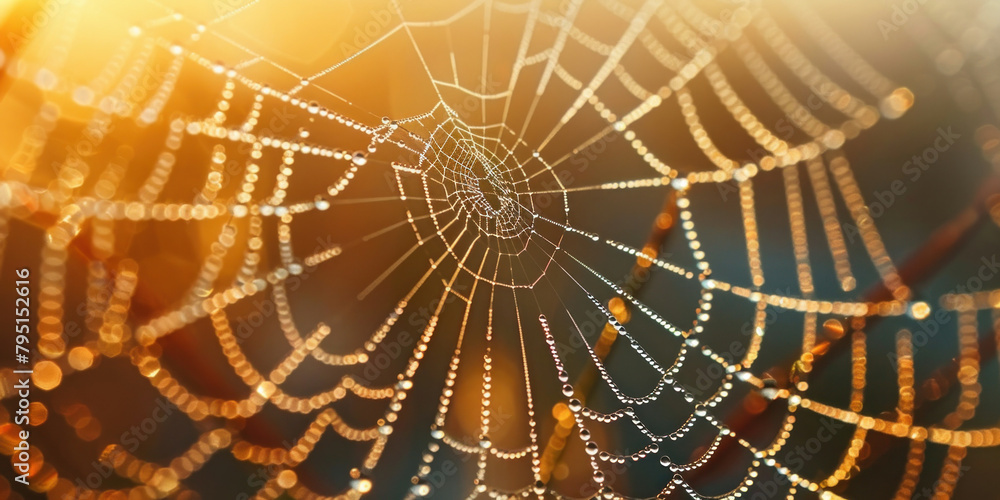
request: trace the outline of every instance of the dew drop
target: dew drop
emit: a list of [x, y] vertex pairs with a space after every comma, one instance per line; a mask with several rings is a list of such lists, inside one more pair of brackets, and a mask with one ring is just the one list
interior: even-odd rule
[[76, 103], [84, 106], [89, 105], [94, 101], [95, 95], [93, 91], [90, 87], [86, 86], [79, 86], [74, 90], [73, 95], [73, 99]]
[[535, 482], [533, 489], [534, 493], [538, 495], [541, 495], [545, 493], [546, 489], [545, 483], [544, 483], [540, 480], [539, 480]]
[[419, 497], [425, 497], [431, 493], [431, 487], [427, 483], [422, 480], [420, 480], [410, 488], [412, 494]]

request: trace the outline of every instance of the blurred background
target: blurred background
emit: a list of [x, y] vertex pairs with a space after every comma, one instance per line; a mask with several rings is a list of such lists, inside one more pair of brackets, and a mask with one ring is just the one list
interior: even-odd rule
[[[1000, 289], [998, 197], [1000, 69], [996, 58], [1000, 3], [991, 1], [714, 1], [456, 2], [296, 0], [0, 0], [0, 155], [4, 281], [26, 266], [32, 273], [31, 489], [16, 482], [13, 460], [3, 460], [0, 498], [265, 498], [526, 496], [589, 498], [600, 491], [577, 431], [539, 317], [543, 314], [576, 396], [599, 413], [626, 407], [594, 368], [590, 345], [621, 392], [636, 397], [651, 392], [661, 376], [608, 325], [607, 311], [664, 367], [673, 364], [684, 342], [620, 296], [613, 282], [682, 331], [703, 323], [700, 340], [734, 363], [752, 349], [755, 328], [766, 331], [750, 371], [763, 387], [738, 381], [704, 356], [687, 355], [676, 381], [699, 401], [728, 392], [710, 414], [757, 448], [788, 440], [774, 456], [791, 474], [818, 482], [844, 468], [824, 489], [845, 498], [993, 498], [1000, 456], [994, 447], [953, 449], [875, 433], [859, 437], [853, 426], [800, 408], [788, 425], [789, 402], [772, 394], [800, 380], [806, 314], [717, 291], [706, 310], [697, 259], [680, 212], [688, 209], [713, 279], [763, 293], [828, 301], [891, 301], [846, 198], [834, 188], [834, 213], [855, 285], [845, 290], [806, 161], [782, 159], [798, 170], [814, 291], [802, 291], [783, 173], [734, 118], [702, 69], [683, 66], [707, 48], [744, 107], [775, 137], [793, 147], [813, 140], [758, 82], [746, 45], [818, 122], [845, 132], [823, 159], [847, 158], [871, 221], [912, 294], [898, 305], [927, 304], [931, 312], [856, 319], [822, 311], [815, 319], [817, 349], [804, 396], [837, 408], [898, 421], [897, 334], [906, 329], [913, 341], [914, 425], [975, 430], [999, 425], [996, 292], [973, 317], [975, 357], [960, 341], [958, 316], [940, 297]], [[715, 454], [680, 475], [702, 495], [725, 495], [745, 481], [754, 455], [705, 422], [651, 452], [648, 437], [624, 420], [587, 425], [603, 453], [645, 456], [636, 462], [598, 462], [609, 495], [654, 499], [675, 477], [659, 456], [681, 465]], [[684, 102], [693, 102], [705, 137], [735, 165], [762, 165], [751, 185], [755, 227], [747, 227], [745, 197], [732, 175], [681, 190], [690, 206], [677, 209], [679, 180], [717, 170]], [[670, 434], [694, 414], [695, 405], [670, 390], [633, 413], [654, 434]], [[18, 442], [13, 353], [0, 359], [0, 448], [9, 456]], [[846, 118], [825, 86], [807, 83], [818, 71], [883, 118], [870, 123]], [[764, 465], [743, 497], [786, 498], [789, 480]], [[803, 63], [772, 45], [772, 20], [816, 70], [801, 78]], [[604, 242], [611, 239], [692, 272], [678, 275]], [[293, 368], [272, 374], [316, 328], [319, 351], [300, 348]], [[754, 283], [747, 235], [756, 233], [762, 283]], [[528, 450], [516, 459], [478, 452], [484, 444], [497, 450]], [[638, 120], [627, 117], [658, 93], [664, 97]], [[257, 149], [241, 131], [276, 139]], [[270, 402], [276, 386], [300, 405]], [[893, 82], [891, 95], [872, 95], [880, 81]], [[871, 77], [850, 56], [854, 51], [870, 64]], [[13, 304], [14, 286], [4, 285], [0, 297]], [[248, 383], [254, 370], [275, 384]], [[800, 486], [794, 498], [820, 497]], [[491, 410], [484, 435], [483, 399]], [[531, 469], [533, 441], [540, 470]]]

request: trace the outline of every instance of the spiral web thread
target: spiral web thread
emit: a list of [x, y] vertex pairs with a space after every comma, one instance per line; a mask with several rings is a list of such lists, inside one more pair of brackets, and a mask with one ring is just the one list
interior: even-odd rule
[[[788, 499], [811, 491], [826, 499], [840, 497], [828, 490], [848, 477], [868, 434], [885, 434], [910, 441], [908, 461], [896, 498], [910, 498], [923, 471], [923, 453], [929, 443], [949, 447], [936, 485], [938, 496], [950, 497], [966, 449], [1000, 444], [1000, 427], [958, 430], [979, 405], [978, 311], [1000, 306], [1000, 290], [943, 296], [937, 306], [912, 300], [879, 236], [841, 146], [884, 117], [898, 118], [913, 98], [861, 58], [801, 2], [726, 4], [711, 12], [688, 0], [648, 1], [634, 6], [616, 1], [567, 2], [562, 11], [546, 10], [537, 2], [477, 1], [431, 23], [407, 21], [405, 6], [397, 11], [400, 21], [371, 45], [313, 75], [303, 75], [257, 54], [212, 27], [261, 3], [255, 0], [203, 24], [158, 2], [164, 16], [131, 29], [96, 80], [83, 85], [59, 77], [87, 1], [73, 2], [41, 40], [45, 65], [6, 60], [8, 74], [31, 82], [47, 95], [65, 94], [93, 111], [84, 131], [98, 137], [98, 145], [115, 120], [130, 120], [142, 127], [158, 122], [183, 72], [214, 72], [218, 109], [212, 115], [172, 118], [157, 164], [133, 196], [117, 192], [128, 158], [94, 166], [72, 149], [47, 185], [39, 185], [36, 167], [60, 114], [59, 106], [45, 101], [9, 164], [0, 187], [4, 242], [9, 218], [53, 217], [41, 255], [38, 348], [63, 373], [81, 369], [81, 357], [126, 355], [150, 384], [194, 421], [214, 417], [229, 421], [259, 413], [267, 405], [315, 416], [311, 426], [289, 449], [258, 446], [227, 425], [205, 432], [189, 451], [162, 467], [109, 445], [116, 472], [137, 485], [126, 493], [155, 498], [185, 490], [184, 481], [215, 453], [229, 448], [235, 458], [283, 470], [256, 493], [258, 498], [360, 498], [379, 480], [377, 468], [432, 337], [443, 335], [438, 320], [451, 295], [465, 311], [423, 462], [408, 495], [415, 497], [432, 493], [426, 477], [442, 449], [475, 456], [476, 479], [469, 496], [562, 496], [547, 486], [551, 471], [533, 393], [561, 387], [568, 424], [583, 440], [596, 485], [604, 481], [602, 464], [658, 460], [671, 477], [659, 495], [706, 498], [686, 482], [684, 475], [710, 465], [715, 449], [730, 440], [754, 456], [742, 483], [717, 498], [741, 498], [754, 492], [754, 478], [766, 468], [788, 478]], [[366, 296], [422, 246], [443, 242], [443, 250], [410, 291], [388, 312], [382, 326], [350, 353], [330, 353], [320, 346], [331, 327], [319, 323], [308, 333], [298, 331], [285, 282], [291, 277], [351, 251], [347, 243], [309, 254], [293, 247], [292, 220], [350, 199], [352, 181], [372, 169], [390, 172], [399, 196], [383, 200], [354, 200], [405, 206], [407, 219], [372, 233], [412, 229], [418, 241], [358, 296]], [[914, 425], [913, 343], [905, 329], [897, 336], [899, 397], [896, 419], [864, 414], [866, 317], [908, 315], [925, 319], [934, 306], [959, 315], [961, 398], [956, 409], [935, 427]], [[576, 397], [557, 347], [549, 318], [569, 310], [528, 318], [520, 314], [525, 301], [555, 273], [566, 276], [607, 319], [610, 326], [660, 376], [640, 396], [625, 394], [591, 344], [586, 347], [604, 382], [623, 405], [608, 414], [589, 408]], [[130, 258], [113, 258], [118, 223], [225, 222], [184, 303], [143, 323], [131, 325], [130, 302], [144, 271]], [[439, 100], [426, 114], [381, 118], [358, 108], [353, 116], [323, 108], [323, 100], [344, 101], [322, 86], [340, 67], [394, 37], [408, 38]], [[586, 220], [574, 220], [568, 198], [578, 191], [670, 189], [695, 266], [688, 268], [657, 257], [657, 250], [613, 241], [588, 230]], [[467, 88], [453, 75], [435, 74], [414, 33], [442, 29], [474, 16], [482, 17], [486, 54], [491, 16], [520, 16], [524, 27], [510, 81], [497, 90]], [[395, 384], [384, 387], [370, 386], [347, 374], [330, 389], [309, 397], [290, 396], [280, 385], [308, 356], [329, 366], [365, 366], [419, 291], [442, 283], [441, 298]], [[857, 286], [834, 205], [838, 196], [847, 207], [891, 299], [879, 302], [827, 301], [814, 297], [801, 183], [809, 183], [814, 191], [841, 289], [848, 293]], [[517, 449], [501, 449], [488, 438], [491, 427], [493, 298], [501, 294], [513, 296], [521, 345], [529, 444]], [[159, 364], [157, 340], [207, 317], [233, 370], [251, 389], [248, 398], [230, 401], [193, 393]], [[715, 279], [701, 246], [688, 193], [702, 185], [736, 181], [747, 249], [750, 283], [744, 285]], [[678, 326], [601, 273], [581, 254], [564, 247], [570, 241], [616, 250], [623, 260], [700, 284], [696, 321]], [[764, 293], [753, 182], [758, 175], [782, 175], [790, 217], [801, 296]], [[803, 478], [775, 459], [804, 411], [853, 425], [854, 437], [836, 469], [826, 477]], [[853, 332], [850, 408], [837, 407], [809, 398], [807, 378], [817, 341], [817, 326], [825, 317], [848, 316]], [[270, 294], [276, 305], [289, 353], [277, 367], [262, 373], [245, 358], [227, 315], [227, 307], [249, 297]], [[789, 387], [776, 387], [752, 372], [766, 332], [765, 308], [798, 311], [804, 315], [799, 378]], [[557, 172], [576, 153], [614, 133], [625, 137], [636, 156], [620, 160], [646, 164], [650, 176], [585, 186], [564, 186]], [[321, 436], [331, 429], [343, 439], [366, 443], [367, 453], [351, 472], [349, 488], [333, 497], [314, 492], [297, 480], [292, 468], [305, 461]], [[743, 384], [789, 406], [780, 434], [764, 448], [750, 443], [713, 416], [713, 410]], [[396, 148], [416, 159], [413, 163], [384, 161], [337, 147], [337, 136], [269, 136], [257, 123], [264, 109], [289, 103], [305, 116], [367, 135], [371, 152]], [[654, 154], [645, 145], [662, 139], [642, 136], [632, 126], [676, 98], [690, 133], [714, 169], [687, 171]], [[716, 61], [720, 51], [735, 51], [773, 102], [810, 139], [799, 144], [787, 144], [748, 110]], [[714, 297], [723, 294], [748, 300], [756, 309], [752, 342], [743, 359], [732, 362], [703, 340]], [[768, 154], [752, 161], [726, 157], [703, 127], [689, 82], [704, 79], [730, 114]], [[70, 349], [64, 332], [63, 294], [70, 247], [88, 225], [94, 257], [88, 275], [88, 328], [83, 345]], [[193, 202], [161, 202], [160, 193], [176, 169], [174, 152], [196, 135], [213, 141], [211, 171]], [[444, 431], [460, 363], [483, 363], [481, 436], [456, 436]], [[829, 57], [869, 95], [852, 95], [812, 62], [767, 11], [790, 7]], [[339, 180], [308, 200], [285, 199], [298, 158], [314, 156], [340, 174]], [[675, 394], [690, 407], [690, 418], [670, 434], [656, 435], [632, 408]], [[663, 332], [682, 341], [674, 359], [662, 360], [647, 352], [625, 325], [625, 308], [652, 320]], [[641, 451], [621, 457], [590, 436], [592, 427], [619, 420], [630, 423], [649, 439]], [[689, 358], [702, 356], [726, 371], [724, 382], [706, 400], [675, 380]], [[819, 94], [844, 120], [833, 124], [815, 116], [760, 53], [769, 50], [801, 84], [824, 90]], [[660, 443], [679, 440], [698, 424], [711, 426], [717, 435], [702, 457], [683, 465], [660, 453]], [[385, 414], [368, 428], [356, 428], [341, 420], [333, 404], [350, 396], [385, 401]], [[561, 92], [575, 98], [533, 145], [525, 140], [538, 104]], [[489, 486], [488, 458], [530, 469], [534, 480], [516, 492]], [[528, 366], [525, 337], [543, 335], [550, 347], [559, 382], [535, 377]], [[620, 23], [612, 43], [593, 36], [573, 23], [580, 10], [598, 8]], [[632, 50], [648, 53], [664, 85], [649, 89], [621, 63]], [[575, 74], [559, 58], [568, 43], [587, 48], [603, 61], [592, 74]], [[559, 152], [553, 144], [566, 127], [587, 112], [604, 123]], [[161, 85], [138, 103], [132, 89], [156, 57], [168, 57]], [[246, 165], [232, 195], [221, 187], [222, 166], [240, 144], [253, 149], [238, 160]], [[246, 76], [255, 66], [271, 66], [298, 81], [287, 89], [269, 87]], [[506, 121], [514, 88], [536, 93], [523, 124]], [[461, 117], [444, 95], [455, 92], [483, 101], [480, 120]], [[478, 287], [490, 289], [489, 325], [466, 325]], [[197, 42], [211, 39], [245, 58], [231, 67], [216, 62]], [[473, 329], [484, 330], [487, 344], [482, 360], [464, 359], [463, 339]], [[631, 104], [620, 108], [600, 99], [600, 88], [615, 79], [627, 92]], [[223, 258], [238, 252], [243, 263], [234, 283], [218, 282]], [[56, 488], [58, 471], [42, 462], [35, 473], [41, 488]], [[157, 37], [158, 27], [183, 27], [191, 34], [186, 44]], [[281, 265], [262, 269], [267, 240], [275, 237]], [[232, 117], [231, 101], [244, 95], [252, 99], [249, 115]], [[555, 36], [542, 52], [530, 52], [533, 37], [546, 30]], [[528, 67], [544, 67], [537, 83], [518, 87]], [[271, 192], [256, 191], [260, 178], [274, 170], [275, 186]], [[600, 294], [622, 297], [623, 308], [604, 305]], [[545, 208], [535, 204], [537, 195], [552, 195], [559, 202]], [[453, 261], [456, 269], [437, 280], [441, 262]], [[261, 159], [270, 151], [282, 156], [278, 168]], [[484, 103], [504, 102], [498, 121]], [[237, 247], [236, 233], [248, 234], [245, 248]], [[754, 29], [764, 42], [755, 42], [743, 35]]]

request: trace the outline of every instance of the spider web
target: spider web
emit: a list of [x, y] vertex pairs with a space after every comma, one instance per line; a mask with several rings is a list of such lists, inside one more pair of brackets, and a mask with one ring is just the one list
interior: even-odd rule
[[[891, 259], [842, 147], [884, 118], [898, 118], [911, 106], [912, 96], [865, 61], [808, 7], [797, 3], [656, 1], [476, 2], [444, 8], [389, 4], [390, 22], [369, 42], [306, 72], [232, 33], [224, 25], [268, 6], [267, 0], [242, 3], [211, 19], [153, 0], [142, 2], [146, 20], [120, 33], [119, 43], [85, 82], [66, 68], [81, 17], [101, 3], [75, 0], [32, 45], [39, 57], [6, 61], [9, 74], [41, 90], [40, 108], [5, 168], [1, 196], [5, 234], [11, 217], [47, 226], [39, 267], [38, 350], [60, 373], [87, 370], [95, 357], [126, 357], [158, 393], [202, 426], [196, 442], [167, 466], [144, 460], [112, 442], [104, 452], [119, 475], [135, 484], [121, 492], [158, 498], [187, 490], [186, 480], [223, 449], [242, 462], [277, 467], [255, 498], [357, 498], [401, 479], [380, 475], [396, 446], [423, 447], [404, 494], [410, 498], [434, 495], [436, 466], [455, 457], [470, 457], [467, 496], [752, 498], [770, 478], [782, 477], [780, 495], [832, 499], [854, 473], [865, 441], [877, 433], [908, 441], [910, 449], [896, 498], [913, 496], [929, 445], [948, 447], [935, 493], [949, 498], [968, 448], [996, 446], [1000, 427], [961, 428], [979, 406], [978, 310], [996, 310], [998, 291], [948, 295], [931, 304], [916, 300]], [[958, 316], [960, 402], [940, 423], [915, 424], [914, 345], [908, 330], [897, 335], [898, 401], [877, 417], [866, 397], [867, 323], [878, 318], [927, 318], [938, 306]], [[133, 307], [146, 276], [166, 278], [133, 228], [184, 224], [160, 239], [183, 235], [204, 246], [191, 281], [159, 307]], [[239, 398], [221, 397], [170, 371], [170, 338], [195, 332], [211, 341], [246, 389]], [[806, 476], [779, 459], [803, 428], [824, 421], [849, 424], [852, 437], [829, 467]], [[844, 335], [850, 335], [850, 387], [847, 402], [824, 402], [809, 392], [814, 361]], [[354, 462], [336, 495], [315, 491], [295, 473], [328, 438]], [[243, 435], [243, 422], [271, 411], [308, 415], [309, 423], [285, 447], [262, 445]], [[777, 431], [767, 439], [727, 426], [725, 415], [749, 397], [776, 401], [785, 406]], [[779, 382], [760, 362], [781, 362], [763, 348], [774, 312], [795, 314], [794, 370]], [[789, 233], [796, 286], [786, 293], [766, 291], [767, 237], [779, 230]], [[79, 340], [66, 333], [72, 248], [86, 252], [86, 328]], [[249, 305], [273, 303], [274, 318], [259, 330], [288, 340], [279, 357], [256, 354], [241, 330]], [[386, 79], [397, 64], [409, 91], [398, 115], [368, 110], [394, 107], [347, 94]], [[739, 479], [695, 487], [689, 478], [715, 466], [714, 455], [725, 447], [742, 450]], [[50, 151], [63, 106], [89, 110], [77, 143], [64, 155]], [[305, 397], [283, 387], [307, 365], [327, 372]], [[737, 316], [749, 326], [745, 350], [727, 351], [730, 334], [718, 316]], [[809, 56], [776, 14], [789, 12], [820, 52]], [[876, 300], [859, 300], [852, 292], [873, 275], [887, 293]], [[48, 462], [35, 473], [58, 491], [72, 490]], [[717, 196], [736, 193], [738, 217], [724, 223]], [[606, 221], [652, 220], [650, 239]], [[641, 480], [612, 485], [610, 469], [625, 463]], [[153, 157], [126, 146], [150, 135], [160, 137]], [[779, 194], [788, 222], [760, 214]], [[795, 131], [790, 137], [766, 125], [783, 116]], [[844, 233], [843, 214], [860, 236], [860, 249]], [[696, 375], [716, 371], [719, 376], [698, 391]], [[719, 243], [743, 258], [714, 259]], [[638, 451], [620, 451], [615, 439], [632, 442]], [[419, 329], [407, 344], [404, 320]], [[38, 166], [59, 155], [51, 173]], [[858, 251], [866, 253], [871, 270], [859, 265]], [[607, 147], [613, 163], [595, 158]], [[212, 97], [210, 105], [184, 96]]]

